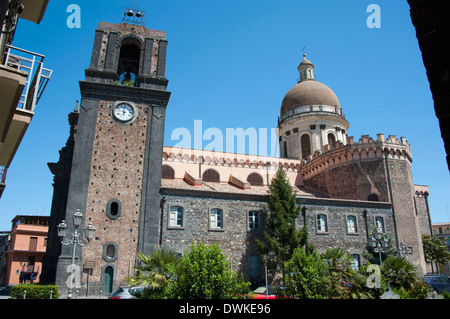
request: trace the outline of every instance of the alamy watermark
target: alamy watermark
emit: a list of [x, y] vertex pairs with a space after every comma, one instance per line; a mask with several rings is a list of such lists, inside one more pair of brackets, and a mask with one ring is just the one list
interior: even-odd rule
[[366, 280], [366, 286], [371, 289], [376, 288], [381, 288], [381, 271], [380, 266], [375, 264], [372, 264], [367, 267], [367, 273], [370, 273]]
[[69, 288], [80, 288], [81, 286], [81, 268], [79, 265], [75, 264], [71, 264], [67, 266], [66, 271], [70, 274], [67, 279], [66, 282], [66, 286]]
[[81, 9], [79, 5], [75, 4], [71, 4], [67, 6], [66, 12], [71, 14], [67, 17], [66, 23], [67, 27], [72, 29], [75, 28], [81, 28]]
[[194, 124], [193, 135], [188, 128], [180, 127], [173, 130], [170, 137], [172, 141], [179, 141], [173, 146], [180, 148], [204, 150], [211, 151], [247, 154], [277, 157], [278, 145], [278, 138], [276, 128], [257, 128], [251, 127], [246, 129], [242, 128], [226, 128], [224, 133], [220, 128], [212, 127], [203, 130], [203, 124], [202, 120], [194, 120]]
[[366, 10], [367, 13], [371, 13], [367, 18], [366, 23], [367, 27], [371, 29], [376, 28], [381, 28], [381, 9], [379, 5], [375, 4], [369, 4]]

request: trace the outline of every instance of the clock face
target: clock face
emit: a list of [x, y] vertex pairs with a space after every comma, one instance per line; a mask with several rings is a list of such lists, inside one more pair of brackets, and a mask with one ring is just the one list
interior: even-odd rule
[[130, 105], [126, 103], [121, 103], [116, 106], [113, 110], [113, 114], [116, 119], [122, 122], [127, 122], [131, 121], [134, 117], [134, 108]]

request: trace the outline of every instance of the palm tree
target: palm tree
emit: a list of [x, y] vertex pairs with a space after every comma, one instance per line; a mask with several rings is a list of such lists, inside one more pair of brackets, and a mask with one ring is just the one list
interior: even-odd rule
[[411, 289], [413, 285], [417, 279], [416, 267], [405, 258], [400, 256], [391, 256], [385, 260], [383, 266], [382, 271], [385, 278], [391, 288], [398, 289], [405, 291]]
[[140, 265], [135, 267], [135, 275], [127, 279], [128, 284], [132, 286], [144, 286], [151, 290], [156, 291], [162, 290], [166, 281], [170, 278], [172, 266], [176, 266], [179, 262], [181, 258], [181, 255], [172, 250], [170, 250], [163, 248], [155, 247], [152, 254], [146, 255], [140, 252], [138, 253], [138, 257], [141, 262]]
[[329, 266], [329, 270], [330, 274], [337, 278], [339, 278], [344, 281], [349, 280], [353, 275], [355, 271], [352, 266], [353, 258], [343, 250], [340, 248], [327, 248], [321, 255], [322, 259], [327, 260]]

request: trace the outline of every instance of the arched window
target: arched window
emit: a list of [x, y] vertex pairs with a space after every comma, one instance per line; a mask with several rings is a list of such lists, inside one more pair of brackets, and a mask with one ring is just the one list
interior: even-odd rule
[[282, 158], [286, 158], [288, 157], [287, 146], [287, 142], [285, 141], [282, 142], [281, 156]]
[[309, 135], [305, 134], [301, 136], [301, 141], [302, 157], [303, 159], [307, 159], [308, 156], [311, 155], [311, 146], [310, 139]]
[[202, 180], [206, 182], [220, 182], [220, 176], [218, 172], [216, 170], [212, 169], [208, 169], [203, 173], [202, 178]]
[[174, 174], [174, 169], [168, 165], [162, 165], [162, 178], [165, 179], [172, 179], [176, 178], [174, 177], [175, 173]]
[[368, 201], [379, 201], [378, 195], [374, 194], [370, 194], [368, 197]]
[[136, 77], [138, 76], [139, 72], [140, 52], [141, 48], [140, 43], [137, 39], [131, 38], [127, 38], [122, 41], [122, 45], [120, 51], [119, 59], [118, 68], [117, 74], [119, 75], [119, 82], [123, 85], [132, 86], [136, 86]]
[[329, 146], [334, 147], [336, 142], [336, 139], [334, 135], [335, 134], [329, 133], [327, 137], [328, 139], [328, 145], [331, 145]]
[[247, 182], [248, 182], [253, 186], [263, 186], [263, 179], [261, 175], [257, 173], [251, 173], [247, 178]]

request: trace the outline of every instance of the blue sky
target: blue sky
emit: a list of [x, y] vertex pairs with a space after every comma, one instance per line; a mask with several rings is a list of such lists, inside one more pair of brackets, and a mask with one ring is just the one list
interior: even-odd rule
[[[348, 134], [358, 140], [361, 135], [368, 134], [375, 139], [377, 133], [406, 137], [412, 148], [414, 184], [430, 186], [429, 202], [433, 222], [450, 221], [449, 204], [450, 175], [445, 160], [444, 148], [423, 63], [406, 1], [376, 0], [344, 1], [322, 0], [313, 1], [291, 0], [208, 0], [183, 0], [135, 1], [145, 13], [145, 24], [147, 28], [167, 31], [168, 44], [166, 75], [172, 95], [167, 109], [165, 145], [173, 146], [177, 142], [170, 139], [173, 130], [182, 126], [193, 131], [194, 120], [202, 120], [203, 130], [214, 126], [225, 132], [225, 128], [275, 128], [283, 96], [298, 80], [297, 66], [301, 60], [304, 46], [308, 57], [314, 64], [316, 79], [329, 86], [337, 95], [350, 126]], [[64, 0], [51, 0], [40, 25], [20, 20], [13, 45], [46, 55], [45, 66], [53, 70], [53, 75], [36, 109], [36, 113], [8, 171], [5, 190], [0, 201], [0, 230], [10, 230], [12, 218], [18, 214], [49, 215], [52, 197], [52, 175], [47, 166], [47, 162], [56, 162], [69, 134], [67, 116], [80, 98], [78, 80], [84, 80], [84, 69], [89, 66], [95, 30], [99, 21], [118, 23], [122, 20], [124, 7], [132, 5], [132, 1]], [[365, 23], [369, 15], [366, 10], [370, 3], [379, 4], [381, 11], [381, 28], [369, 29]], [[81, 7], [81, 28], [68, 28], [66, 22], [68, 15], [66, 9], [73, 2]]]

